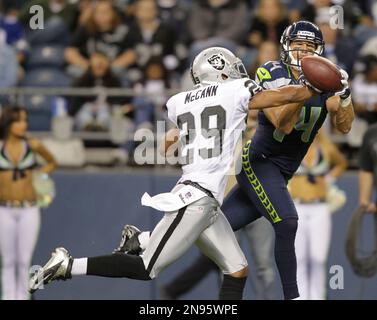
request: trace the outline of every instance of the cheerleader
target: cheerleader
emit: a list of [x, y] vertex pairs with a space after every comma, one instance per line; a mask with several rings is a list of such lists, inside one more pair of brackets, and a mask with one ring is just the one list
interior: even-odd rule
[[[326, 266], [331, 237], [331, 212], [333, 208], [331, 197], [334, 189], [333, 184], [334, 180], [342, 174], [347, 166], [347, 161], [337, 148], [327, 137], [321, 130], [310, 147], [295, 176], [291, 179], [289, 187], [293, 199], [294, 199], [299, 218], [297, 233], [295, 242], [297, 262], [297, 279], [300, 296], [300, 299], [309, 300], [321, 300], [326, 298], [326, 285], [327, 277]], [[337, 198], [337, 202], [341, 201]]]
[[[28, 293], [29, 268], [38, 236], [40, 224], [40, 212], [37, 203], [38, 198], [33, 183], [33, 175], [39, 173], [48, 174], [55, 169], [56, 163], [49, 151], [36, 139], [26, 137], [28, 122], [26, 109], [19, 107], [5, 107], [2, 111], [0, 118], [0, 249], [2, 268], [1, 266], [2, 300], [24, 300], [29, 298]], [[47, 163], [36, 171], [36, 157], [38, 153]]]

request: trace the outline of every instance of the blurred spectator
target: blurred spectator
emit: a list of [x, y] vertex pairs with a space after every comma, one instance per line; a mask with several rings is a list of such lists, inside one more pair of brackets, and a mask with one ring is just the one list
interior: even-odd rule
[[315, 21], [315, 20], [319, 14], [320, 15], [323, 11], [324, 9], [325, 13], [333, 4], [333, 0], [307, 0], [307, 4], [302, 13], [302, 17], [307, 20], [310, 21]]
[[363, 57], [362, 57], [357, 65], [359, 73], [354, 77], [352, 84], [353, 99], [355, 110], [358, 116], [363, 119], [369, 123], [377, 123], [377, 57], [373, 55], [368, 55]]
[[157, 0], [157, 4], [159, 9], [160, 15], [161, 20], [172, 27], [180, 37], [188, 37], [187, 30], [187, 24], [188, 6], [184, 5], [183, 1], [175, 0]]
[[175, 54], [179, 60], [180, 64], [179, 71], [181, 74], [185, 69], [185, 65], [188, 54], [188, 45], [190, 41], [189, 36], [187, 21], [189, 10], [189, 5], [185, 4], [184, 1], [176, 0], [157, 0], [158, 5], [160, 14], [159, 15], [161, 19], [164, 24], [168, 25], [175, 30], [176, 37], [177, 42], [175, 46]]
[[360, 150], [359, 161], [360, 170], [359, 171], [359, 204], [365, 207], [366, 211], [372, 213], [376, 213], [376, 200], [372, 201], [373, 188], [377, 182], [377, 124], [374, 124], [367, 130], [363, 138], [362, 146]]
[[0, 10], [4, 10], [3, 9], [11, 6], [12, 7], [16, 9], [16, 10], [20, 10], [24, 5], [27, 1], [28, 0], [2, 0], [0, 3]]
[[318, 25], [322, 32], [325, 43], [324, 53], [324, 57], [325, 57], [342, 68], [351, 73], [353, 66], [353, 64], [356, 59], [357, 55], [357, 49], [353, 40], [353, 39], [342, 34], [342, 30], [339, 28], [335, 28], [330, 25], [331, 15], [329, 7], [323, 7], [316, 17], [314, 22]]
[[302, 17], [302, 13], [308, 5], [307, 0], [282, 0], [281, 2], [284, 4], [288, 11], [288, 18], [290, 23], [292, 23], [296, 21], [303, 20]]
[[[327, 278], [326, 265], [328, 255], [331, 241], [331, 206], [329, 200], [329, 193], [333, 185], [335, 180], [343, 174], [347, 167], [347, 163], [346, 159], [333, 143], [329, 139], [321, 129], [309, 149], [299, 168], [294, 176], [289, 183], [291, 195], [294, 200], [300, 222], [298, 226], [295, 244], [297, 260], [297, 280], [301, 300], [322, 300], [326, 298], [326, 282]], [[342, 199], [338, 198], [339, 205], [345, 202], [344, 196], [341, 192]]]
[[[4, 31], [0, 29], [0, 88], [5, 88], [15, 86], [17, 82], [17, 74], [18, 64], [14, 48], [6, 43], [6, 35]], [[4, 102], [4, 98], [0, 96], [0, 103]]]
[[112, 4], [111, 0], [100, 0], [96, 2], [90, 17], [83, 26], [79, 26], [74, 35], [70, 45], [65, 51], [65, 56], [68, 63], [73, 66], [78, 67], [75, 71], [82, 71], [88, 68], [91, 54], [99, 50], [107, 55], [110, 61], [111, 67], [118, 70], [121, 70], [133, 64], [136, 60], [136, 56], [133, 49], [134, 44], [130, 42], [128, 35], [130, 30], [127, 26], [121, 23], [120, 17], [115, 8]]
[[249, 70], [248, 74], [249, 74], [250, 78], [254, 78], [255, 76], [256, 70], [263, 64], [268, 61], [280, 60], [279, 59], [279, 47], [277, 43], [275, 42], [269, 41], [265, 41], [260, 44], [258, 48], [258, 52], [256, 60]]
[[0, 29], [4, 30], [6, 34], [6, 40], [7, 44], [13, 46], [17, 50], [18, 54], [18, 60], [21, 62], [23, 59], [23, 52], [25, 51], [27, 44], [25, 39], [24, 29], [22, 23], [18, 19], [18, 10], [11, 4], [6, 5], [8, 6], [3, 6], [3, 14], [0, 18]]
[[173, 29], [159, 20], [158, 15], [158, 8], [155, 0], [138, 0], [135, 4], [135, 23], [131, 26], [132, 32], [130, 36], [132, 39], [137, 56], [137, 69], [133, 69], [132, 81], [139, 81], [142, 77], [142, 71], [149, 60], [153, 57], [162, 57], [164, 66], [167, 70], [173, 70], [177, 68], [179, 64], [178, 58], [175, 55], [176, 35]]
[[[76, 97], [72, 99], [69, 114], [75, 117], [76, 128], [83, 130], [105, 130], [109, 129], [112, 105], [117, 104], [122, 104], [126, 103], [127, 98], [123, 98], [111, 97], [107, 98], [105, 92], [102, 90], [97, 96], [87, 97]], [[92, 54], [90, 61], [90, 67], [84, 75], [73, 84], [74, 87], [93, 87], [102, 88], [121, 87], [121, 81], [110, 71], [110, 62], [106, 55], [100, 52], [96, 52]]]
[[358, 16], [358, 24], [361, 25], [368, 27], [376, 27], [377, 25], [377, 2], [373, 0], [360, 0], [356, 1], [354, 0], [353, 2], [357, 7], [358, 11], [359, 9]]
[[251, 25], [247, 39], [247, 44], [253, 47], [258, 47], [263, 41], [268, 40], [273, 42], [278, 43], [282, 34], [284, 30], [289, 24], [286, 13], [286, 9], [280, 0], [260, 0], [257, 6], [256, 11], [256, 15]]
[[[320, 16], [327, 13], [331, 6], [341, 6], [343, 17], [337, 21], [342, 21], [344, 24], [343, 29], [343, 33], [349, 35], [354, 33], [357, 34], [356, 39], [360, 46], [370, 35], [368, 29], [374, 25], [370, 16], [371, 11], [370, 4], [371, 0], [363, 0], [359, 1], [351, 0], [308, 0], [306, 5], [303, 9], [301, 14], [302, 18], [311, 21], [315, 21]], [[334, 7], [332, 14], [335, 19], [334, 14], [337, 12], [337, 8]]]
[[19, 16], [20, 20], [25, 26], [29, 26], [29, 22], [33, 14], [30, 13], [30, 8], [35, 5], [39, 5], [43, 8], [44, 20], [45, 22], [52, 17], [60, 17], [64, 22], [67, 28], [72, 31], [76, 27], [77, 14], [78, 14], [76, 5], [71, 3], [67, 0], [33, 0], [28, 2], [22, 8]]
[[[96, 52], [92, 54], [90, 61], [90, 67], [82, 77], [74, 82], [73, 87], [84, 87], [89, 88], [94, 87], [98, 89], [98, 94], [93, 96], [76, 97], [71, 100], [69, 111], [69, 115], [74, 117], [76, 128], [80, 130], [95, 131], [105, 131], [110, 130], [112, 113], [121, 111], [122, 115], [132, 119], [136, 130], [140, 128], [153, 128], [153, 122], [155, 118], [155, 101], [162, 103], [164, 84], [157, 85], [159, 71], [155, 72], [149, 72], [151, 79], [145, 80], [145, 85], [149, 87], [149, 94], [158, 95], [152, 99], [148, 99], [149, 95], [145, 93], [143, 85], [139, 90], [140, 94], [133, 97], [107, 97], [104, 88], [118, 88], [122, 87], [121, 80], [110, 70], [110, 62], [104, 53]], [[154, 92], [151, 92], [152, 83], [147, 81], [153, 81], [154, 88]], [[133, 146], [132, 142], [128, 147], [130, 152]]]
[[[3, 69], [1, 77], [1, 86], [6, 87], [15, 85], [23, 76], [23, 70], [20, 65], [25, 60], [25, 51], [27, 47], [23, 26], [18, 20], [18, 11], [14, 4], [5, 2], [2, 6], [2, 16], [0, 16], [0, 22], [1, 42], [2, 60], [1, 64]], [[16, 56], [17, 61], [14, 61]]]
[[143, 79], [136, 87], [136, 91], [140, 92], [142, 91], [147, 100], [154, 104], [155, 108], [161, 113], [166, 102], [168, 98], [167, 98], [165, 90], [171, 87], [170, 85], [166, 68], [165, 68], [161, 58], [157, 57], [152, 57], [147, 63], [144, 68], [144, 75]]
[[240, 43], [243, 39], [248, 27], [248, 12], [246, 2], [235, 0], [194, 0], [190, 12], [188, 20], [188, 25], [190, 36], [192, 41], [197, 41], [206, 40], [210, 38], [220, 38], [237, 43]]
[[78, 6], [79, 14], [77, 24], [79, 26], [83, 26], [87, 24], [91, 17], [93, 13], [94, 3], [92, 0], [79, 0]]

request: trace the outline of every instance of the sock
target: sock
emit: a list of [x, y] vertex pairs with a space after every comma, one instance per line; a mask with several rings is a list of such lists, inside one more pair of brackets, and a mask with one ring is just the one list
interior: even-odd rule
[[145, 280], [151, 280], [149, 274], [145, 268], [144, 263], [141, 257], [133, 255], [123, 254], [113, 254], [106, 256], [92, 257], [88, 258], [87, 271], [87, 275], [92, 275], [108, 277], [124, 277], [132, 279]]
[[243, 292], [245, 285], [247, 277], [240, 278], [236, 278], [229, 275], [224, 275], [224, 277], [219, 296], [219, 300], [242, 300], [243, 294]]
[[297, 264], [294, 245], [297, 227], [297, 219], [293, 218], [289, 219], [286, 219], [273, 225], [275, 232], [275, 258], [282, 283], [285, 301], [299, 297], [297, 282]]
[[87, 271], [87, 268], [88, 258], [81, 258], [79, 259], [74, 259], [73, 262], [71, 271], [71, 275], [86, 275]]

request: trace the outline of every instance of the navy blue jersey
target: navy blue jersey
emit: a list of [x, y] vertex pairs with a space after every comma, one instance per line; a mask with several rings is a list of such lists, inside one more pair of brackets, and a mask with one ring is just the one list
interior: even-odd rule
[[[280, 168], [281, 172], [289, 176], [293, 175], [299, 166], [315, 136], [325, 120], [327, 115], [326, 101], [332, 94], [321, 94], [307, 100], [304, 105], [301, 111], [300, 117], [291, 133], [286, 135], [275, 127], [268, 119], [261, 110], [258, 114], [258, 126], [251, 145], [251, 152], [255, 153], [259, 153], [268, 158]], [[256, 81], [265, 89], [277, 88], [286, 85], [293, 84], [297, 84], [288, 66], [280, 61], [269, 61], [258, 68], [256, 75]]]

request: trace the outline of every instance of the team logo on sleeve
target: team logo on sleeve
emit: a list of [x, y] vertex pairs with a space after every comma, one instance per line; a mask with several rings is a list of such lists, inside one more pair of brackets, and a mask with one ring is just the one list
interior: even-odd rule
[[208, 61], [212, 66], [213, 67], [217, 70], [223, 70], [225, 66], [225, 62], [224, 58], [217, 54], [213, 54], [208, 60]]

